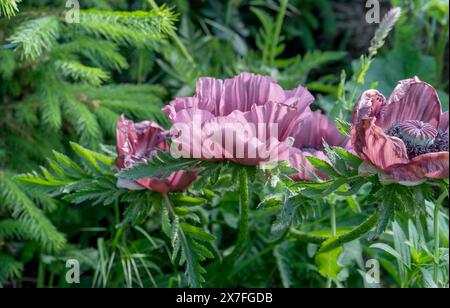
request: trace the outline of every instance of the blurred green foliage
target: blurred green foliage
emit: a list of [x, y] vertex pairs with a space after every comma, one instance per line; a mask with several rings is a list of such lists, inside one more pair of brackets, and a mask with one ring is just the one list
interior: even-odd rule
[[[288, 237], [284, 242], [272, 238], [277, 228], [291, 226], [300, 232], [312, 232], [319, 238], [330, 237], [330, 202], [337, 209], [338, 234], [344, 234], [367, 218], [375, 203], [370, 197], [371, 187], [363, 186], [361, 192], [352, 196], [333, 196], [325, 203], [312, 199], [300, 206], [294, 201], [280, 205], [278, 196], [285, 191], [277, 183], [276, 175], [269, 176], [276, 193], [265, 178], [252, 178], [250, 228], [250, 237], [243, 255], [229, 267], [205, 259], [219, 255], [215, 248], [227, 252], [236, 235], [239, 199], [232, 166], [225, 166], [216, 182], [197, 183], [190, 192], [190, 197], [172, 196], [177, 212], [173, 221], [164, 216], [161, 197], [150, 192], [138, 196], [115, 188], [111, 166], [115, 151], [105, 144], [114, 144], [115, 122], [121, 112], [136, 120], [151, 119], [167, 126], [161, 107], [175, 97], [193, 94], [196, 79], [201, 76], [229, 77], [244, 71], [270, 75], [288, 89], [303, 83], [316, 95], [319, 107], [340, 120], [344, 130], [349, 110], [364, 89], [375, 87], [388, 96], [398, 81], [416, 75], [438, 88], [444, 105], [448, 110], [448, 1], [436, 0], [392, 1], [391, 6], [401, 6], [404, 12], [394, 32], [375, 59], [358, 58], [352, 38], [355, 26], [369, 33], [356, 39], [368, 50], [375, 27], [365, 24], [363, 16], [352, 16], [355, 7], [365, 10], [361, 1], [291, 0], [111, 1], [82, 1], [81, 24], [70, 24], [65, 19], [65, 0], [0, 0], [0, 287], [74, 287], [65, 282], [65, 259], [80, 259], [83, 276], [80, 286], [109, 287], [174, 287], [199, 284], [204, 279], [206, 287], [310, 287], [325, 286], [327, 278], [339, 286], [364, 287], [365, 259], [381, 259], [383, 286], [434, 287], [430, 272], [433, 262], [430, 252], [432, 210], [427, 207], [415, 220], [400, 215], [381, 237], [383, 243], [372, 247], [366, 238], [350, 242], [328, 253], [317, 254], [319, 245]], [[17, 174], [35, 169], [41, 164], [50, 166], [57, 175], [52, 179], [44, 168], [42, 177], [53, 184], [44, 191], [30, 188], [25, 181], [16, 181]], [[442, 286], [448, 286], [448, 218], [447, 209], [440, 215], [444, 265], [439, 275]], [[179, 259], [196, 259], [187, 281]], [[73, 194], [60, 198], [61, 189], [73, 189]], [[92, 173], [102, 173], [102, 181], [93, 180]], [[87, 183], [93, 191], [76, 190]], [[102, 194], [106, 186], [117, 195]], [[258, 204], [273, 204], [267, 207], [255, 209]], [[194, 229], [187, 223], [199, 225], [203, 230]], [[168, 242], [162, 229], [171, 235]], [[174, 248], [182, 250], [173, 257]], [[278, 197], [266, 200], [268, 194]], [[65, 177], [57, 173], [66, 170]], [[291, 215], [282, 215], [286, 209]]]

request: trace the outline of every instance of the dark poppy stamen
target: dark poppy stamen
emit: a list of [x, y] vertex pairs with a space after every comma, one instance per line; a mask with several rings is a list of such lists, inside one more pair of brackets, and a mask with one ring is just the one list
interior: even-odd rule
[[418, 156], [429, 153], [441, 152], [449, 150], [449, 136], [447, 132], [435, 128], [429, 124], [419, 121], [406, 121], [399, 124], [397, 123], [392, 126], [386, 132], [387, 135], [401, 139], [405, 144], [409, 158], [411, 159]]

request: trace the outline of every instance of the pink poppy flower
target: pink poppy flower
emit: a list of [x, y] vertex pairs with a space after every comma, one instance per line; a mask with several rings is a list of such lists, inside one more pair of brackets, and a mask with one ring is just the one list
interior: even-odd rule
[[390, 182], [396, 182], [406, 185], [417, 185], [429, 179], [443, 179], [449, 177], [449, 114], [441, 112], [441, 104], [436, 91], [432, 86], [415, 78], [401, 81], [387, 100], [379, 91], [372, 90], [366, 91], [362, 96], [354, 109], [351, 136], [352, 143], [355, 151], [363, 160], [372, 165], [382, 172], [380, 178]]
[[232, 79], [222, 80], [211, 78], [199, 78], [196, 93], [193, 97], [176, 99], [163, 109], [173, 123], [171, 151], [172, 155], [213, 161], [230, 160], [243, 165], [254, 165], [289, 159], [289, 149], [285, 142], [301, 115], [315, 99], [303, 86], [287, 92], [271, 78], [248, 73], [244, 73]]
[[312, 166], [306, 157], [311, 156], [330, 162], [324, 151], [324, 140], [330, 147], [337, 147], [348, 148], [349, 143], [349, 139], [341, 134], [336, 124], [319, 110], [315, 112], [311, 112], [304, 116], [298, 126], [295, 127], [291, 135], [294, 139], [294, 143], [290, 151], [290, 165], [300, 171], [291, 178], [298, 181], [302, 180], [311, 181], [313, 175], [323, 179], [327, 179], [327, 176]]
[[[122, 115], [118, 121], [116, 130], [117, 134], [117, 143], [116, 148], [117, 154], [116, 165], [119, 170], [129, 168], [138, 163], [143, 163], [155, 154], [157, 149], [168, 152], [169, 148], [163, 135], [164, 131], [159, 125], [148, 121], [138, 123], [128, 120]], [[179, 171], [170, 175], [167, 179], [149, 178], [145, 178], [134, 181], [119, 179], [117, 183], [118, 187], [134, 190], [147, 189], [165, 194], [172, 191], [180, 191], [188, 188], [196, 178], [196, 172], [189, 172]]]

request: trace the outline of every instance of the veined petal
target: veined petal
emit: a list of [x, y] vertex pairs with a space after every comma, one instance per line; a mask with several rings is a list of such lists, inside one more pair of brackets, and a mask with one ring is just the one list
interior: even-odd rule
[[162, 135], [163, 129], [155, 123], [147, 121], [138, 123], [128, 120], [122, 115], [117, 122], [116, 135], [117, 140], [116, 147], [118, 158], [118, 168], [124, 168], [129, 160], [133, 161], [134, 160], [138, 161], [151, 151], [157, 148], [162, 149], [167, 149], [166, 143]]
[[[270, 102], [262, 106], [255, 106], [248, 112], [242, 114], [248, 122], [257, 125], [264, 125], [266, 129], [265, 132], [265, 138], [262, 136], [258, 136], [262, 140], [267, 139], [270, 137], [274, 137], [281, 141], [285, 141], [289, 136], [297, 123], [301, 113], [292, 107], [271, 102]], [[233, 116], [239, 119], [239, 112], [235, 112]], [[274, 135], [276, 129], [278, 133]]]
[[[302, 86], [290, 91], [285, 91], [273, 78], [248, 73], [244, 73], [232, 79], [227, 79], [223, 81], [213, 78], [200, 78], [197, 83], [196, 95], [189, 99], [185, 98], [173, 101], [164, 111], [168, 114], [174, 125], [171, 132], [174, 149], [184, 157], [198, 158], [206, 160], [230, 160], [245, 164], [258, 164], [262, 162], [277, 160], [274, 156], [282, 160], [288, 158], [288, 148], [285, 142], [294, 126], [300, 119], [302, 112], [310, 111], [309, 106], [315, 98]], [[200, 122], [194, 118], [198, 115], [202, 116]], [[231, 136], [231, 141], [222, 139]]]
[[425, 179], [445, 179], [449, 177], [449, 152], [439, 152], [437, 153], [430, 153], [418, 156], [414, 158], [407, 164], [395, 165], [390, 167], [387, 171], [396, 181], [403, 183], [411, 183], [409, 184], [419, 183]]
[[196, 180], [198, 172], [191, 172], [179, 171], [170, 175], [167, 179], [151, 178], [146, 178], [138, 180], [137, 179], [137, 183], [150, 190], [165, 194], [172, 191], [182, 191], [186, 189]]
[[395, 137], [387, 136], [382, 129], [375, 124], [375, 119], [362, 119], [358, 125], [352, 130], [352, 141], [355, 151], [363, 157], [379, 168], [384, 170], [393, 165], [400, 164], [405, 164], [409, 162], [406, 148], [404, 142], [400, 139]]
[[218, 115], [225, 116], [236, 110], [244, 112], [250, 111], [253, 105], [263, 105], [270, 101], [281, 103], [285, 101], [285, 94], [283, 90], [272, 78], [264, 76], [256, 75], [249, 73], [244, 73], [234, 78], [225, 80], [224, 82], [221, 100], [219, 108]]
[[303, 151], [297, 148], [290, 148], [289, 157], [289, 162], [291, 166], [299, 171], [297, 174], [291, 175], [291, 178], [296, 181], [312, 181], [312, 174], [320, 178], [325, 179], [328, 177], [318, 170], [311, 164], [307, 158], [308, 156], [312, 156], [328, 162], [330, 161], [323, 151]]
[[441, 116], [439, 124], [439, 128], [443, 131], [449, 132], [449, 113], [448, 111], [444, 113]]
[[219, 113], [220, 104], [222, 96], [223, 88], [223, 80], [208, 77], [204, 77], [199, 79], [196, 84], [196, 97], [198, 100], [197, 108], [209, 111], [211, 113], [217, 116]]
[[[156, 149], [166, 151], [170, 150], [166, 142], [163, 129], [157, 124], [147, 121], [138, 123], [128, 120], [122, 115], [117, 124], [117, 152], [118, 156], [116, 160], [116, 164], [119, 170], [129, 168], [138, 163], [143, 163], [154, 154]], [[186, 189], [196, 178], [196, 173], [174, 173], [167, 179], [149, 178], [145, 178], [133, 181], [118, 179], [117, 184], [118, 187], [133, 190], [149, 189], [161, 193], [167, 193], [171, 191]]]
[[314, 97], [305, 87], [300, 86], [295, 89], [287, 91], [285, 91], [286, 101], [283, 103], [297, 109], [297, 111], [302, 112], [306, 111], [309, 106], [310, 105], [314, 102], [315, 98]]
[[147, 188], [143, 186], [135, 182], [136, 181], [122, 179], [118, 179], [117, 182], [116, 186], [119, 188], [124, 188], [130, 190], [143, 190]]
[[382, 109], [377, 124], [384, 129], [388, 129], [395, 123], [401, 123], [407, 120], [418, 120], [433, 125], [434, 127], [438, 127], [441, 115], [441, 104], [436, 91], [431, 85], [421, 81], [417, 78], [414, 78], [398, 82], [400, 83], [393, 92], [386, 104]]
[[315, 148], [322, 149], [324, 140], [329, 146], [337, 146], [345, 148], [348, 143], [349, 139], [341, 134], [336, 124], [331, 119], [324, 115], [323, 115], [320, 110], [308, 113], [308, 115], [302, 117], [301, 121], [297, 124], [290, 135], [295, 139], [293, 146], [300, 149], [305, 148]]
[[385, 104], [386, 100], [384, 96], [379, 92], [375, 90], [369, 90], [364, 92], [355, 107], [353, 111], [352, 122], [353, 125], [357, 125], [362, 119], [367, 118], [378, 117], [381, 109], [384, 104]]
[[173, 101], [168, 105], [167, 105], [163, 108], [163, 112], [168, 116], [171, 121], [176, 122], [177, 120], [176, 116], [179, 111], [187, 109], [195, 108], [198, 104], [197, 99], [194, 97], [191, 97], [187, 98], [178, 98]]

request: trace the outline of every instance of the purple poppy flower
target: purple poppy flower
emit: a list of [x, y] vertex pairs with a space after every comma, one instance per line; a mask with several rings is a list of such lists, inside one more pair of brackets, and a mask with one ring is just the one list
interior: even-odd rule
[[[169, 149], [164, 136], [164, 130], [157, 124], [147, 121], [138, 123], [128, 120], [122, 115], [118, 121], [116, 130], [117, 134], [117, 143], [116, 148], [117, 154], [116, 165], [119, 170], [129, 168], [138, 163], [143, 163], [155, 154], [158, 149], [167, 152]], [[187, 189], [196, 178], [197, 172], [189, 172], [179, 171], [170, 175], [167, 179], [151, 178], [145, 178], [134, 181], [119, 179], [117, 183], [118, 187], [134, 190], [147, 189], [165, 194], [172, 191], [179, 191]]]
[[441, 112], [441, 104], [436, 91], [432, 86], [415, 78], [401, 81], [387, 100], [382, 94], [374, 90], [365, 91], [354, 109], [351, 137], [354, 149], [361, 158], [381, 171], [382, 179], [391, 182], [396, 182], [406, 185], [417, 185], [428, 179], [443, 179], [449, 177], [449, 114]]
[[177, 99], [163, 109], [173, 123], [171, 151], [172, 155], [213, 161], [230, 160], [243, 165], [254, 165], [276, 161], [287, 160], [289, 156], [289, 149], [285, 142], [302, 114], [315, 99], [303, 86], [287, 92], [271, 78], [248, 73], [244, 73], [232, 79], [222, 80], [211, 78], [202, 78], [198, 80], [196, 93], [193, 97]]
[[330, 146], [348, 148], [349, 143], [349, 139], [341, 134], [336, 124], [319, 111], [309, 113], [304, 116], [298, 126], [295, 127], [291, 135], [294, 139], [294, 143], [290, 151], [290, 165], [300, 172], [291, 177], [295, 180], [304, 180], [311, 181], [313, 175], [323, 179], [327, 179], [327, 176], [313, 167], [306, 157], [313, 156], [325, 161], [330, 162], [324, 151], [324, 141]]

